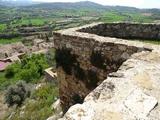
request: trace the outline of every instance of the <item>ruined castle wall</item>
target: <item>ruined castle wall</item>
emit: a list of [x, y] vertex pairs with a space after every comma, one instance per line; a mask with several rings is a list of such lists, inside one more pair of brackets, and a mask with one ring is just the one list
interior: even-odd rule
[[131, 38], [140, 39], [147, 39], [160, 40], [160, 24], [153, 24], [145, 23], [141, 24], [135, 23], [104, 23], [102, 24], [98, 24], [94, 26], [88, 27], [87, 29], [85, 28], [78, 30], [81, 32], [85, 32], [95, 34], [102, 36], [116, 37], [119, 38], [128, 38], [133, 39]]
[[[152, 51], [146, 46], [144, 46], [140, 44], [133, 44], [133, 42], [127, 41], [125, 40], [99, 36], [98, 35], [79, 32], [77, 31], [90, 31], [90, 27], [91, 28], [93, 32], [95, 30], [101, 32], [101, 27], [107, 28], [105, 27], [108, 26], [101, 23], [102, 24], [97, 23], [99, 24], [93, 24], [88, 26], [77, 28], [73, 28], [54, 32], [54, 43], [56, 51], [61, 50], [70, 50], [71, 54], [76, 56], [76, 60], [71, 67], [71, 74], [66, 73], [61, 65], [57, 67], [57, 73], [59, 90], [61, 102], [62, 107], [65, 112], [69, 107], [78, 102], [83, 102], [84, 97], [89, 93], [105, 79], [106, 79], [108, 74], [112, 72], [116, 72], [123, 62], [129, 58], [132, 54], [143, 51]], [[90, 75], [95, 77], [91, 78], [96, 80], [91, 82], [89, 77], [90, 73], [95, 73]], [[71, 56], [67, 56], [64, 60], [65, 61]], [[82, 74], [82, 75], [78, 77], [76, 75], [78, 74]], [[99, 26], [100, 28], [97, 27]], [[97, 33], [99, 32], [94, 32]], [[97, 57], [92, 57], [95, 56]], [[85, 77], [84, 79], [82, 78]]]

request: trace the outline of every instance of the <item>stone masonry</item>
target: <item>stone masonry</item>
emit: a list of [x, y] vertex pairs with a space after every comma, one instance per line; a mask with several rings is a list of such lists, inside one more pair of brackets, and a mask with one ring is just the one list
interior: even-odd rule
[[[107, 119], [112, 120], [143, 119], [147, 119], [151, 120], [154, 119], [158, 119], [160, 115], [160, 108], [158, 105], [160, 98], [159, 77], [160, 79], [160, 67], [159, 65], [160, 55], [159, 51], [160, 47], [155, 45], [140, 43], [142, 42], [136, 42], [115, 38], [112, 37], [133, 38], [145, 38], [158, 40], [160, 39], [159, 30], [160, 29], [159, 25], [147, 24], [142, 24], [114, 23], [93, 23], [95, 24], [87, 25], [82, 27], [76, 28], [71, 28], [66, 30], [62, 30], [54, 32], [54, 44], [56, 50], [66, 49], [70, 49], [72, 54], [76, 55], [76, 63], [73, 65], [79, 65], [80, 69], [82, 69], [86, 75], [91, 70], [95, 72], [98, 78], [98, 81], [95, 88], [88, 89], [89, 84], [83, 80], [78, 79], [74, 74], [75, 70], [72, 67], [72, 74], [69, 75], [64, 71], [62, 66], [57, 67], [57, 75], [61, 104], [64, 112], [68, 111], [61, 120], [105, 120]], [[91, 57], [93, 53], [98, 53], [98, 59], [94, 58], [95, 62], [96, 60], [101, 59], [103, 60], [97, 61], [103, 64], [101, 66], [97, 66], [91, 62]], [[78, 99], [80, 99], [79, 103], [82, 103], [84, 98], [84, 104], [76, 104]], [[130, 34], [136, 32], [138, 28], [138, 34]], [[67, 109], [72, 106], [69, 110]]]
[[119, 23], [104, 23], [96, 24], [96, 25], [85, 28], [83, 28], [77, 31], [90, 33], [102, 36], [105, 36], [121, 38], [127, 38], [132, 39], [130, 38], [141, 39], [149, 39], [160, 40], [160, 24], [151, 24], [145, 23], [141, 24], [135, 23], [123, 23], [117, 22]]

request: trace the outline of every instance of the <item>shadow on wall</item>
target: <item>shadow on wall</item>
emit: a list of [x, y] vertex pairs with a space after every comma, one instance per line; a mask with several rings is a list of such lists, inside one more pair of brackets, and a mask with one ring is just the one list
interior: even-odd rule
[[[132, 25], [124, 23], [95, 23], [90, 25], [79, 28], [74, 28], [67, 30], [54, 32], [54, 43], [56, 51], [55, 52], [55, 57], [57, 70], [58, 82], [60, 96], [62, 108], [65, 114], [69, 107], [77, 103], [82, 103], [87, 94], [89, 93], [99, 85], [106, 79], [109, 73], [116, 72], [119, 68], [126, 60], [130, 58], [131, 55], [138, 52], [147, 51], [152, 51], [148, 48], [145, 48], [137, 44], [129, 44], [123, 40], [119, 41], [119, 39], [114, 39], [107, 37], [101, 37], [104, 36], [125, 37], [129, 37], [133, 33], [133, 37], [138, 37], [134, 35], [134, 30], [139, 29], [138, 35], [144, 38], [148, 36], [147, 29], [149, 33], [148, 26], [151, 29], [158, 29], [155, 25], [143, 24], [142, 25], [136, 24], [132, 24]], [[160, 36], [156, 31], [153, 35], [149, 34], [151, 39]], [[144, 28], [145, 30], [141, 29], [140, 27]], [[93, 34], [87, 34], [91, 32]], [[96, 36], [100, 34], [101, 36]]]

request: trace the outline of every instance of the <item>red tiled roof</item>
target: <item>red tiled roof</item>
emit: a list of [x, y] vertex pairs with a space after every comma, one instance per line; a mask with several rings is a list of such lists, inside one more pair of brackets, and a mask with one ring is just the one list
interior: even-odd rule
[[12, 64], [8, 62], [1, 62], [0, 60], [0, 71], [6, 70], [5, 69], [6, 67]]

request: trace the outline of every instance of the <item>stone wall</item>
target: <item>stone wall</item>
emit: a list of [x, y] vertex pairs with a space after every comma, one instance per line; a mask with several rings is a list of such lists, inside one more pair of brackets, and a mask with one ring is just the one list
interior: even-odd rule
[[160, 40], [160, 24], [153, 24], [145, 23], [141, 24], [135, 23], [101, 23], [103, 24], [98, 24], [94, 26], [91, 26], [87, 28], [83, 28], [77, 31], [83, 32], [95, 34], [102, 36], [116, 37], [119, 38], [125, 38], [134, 39], [132, 38], [139, 39], [147, 39]]
[[57, 74], [54, 68], [51, 67], [45, 70], [45, 76], [46, 82], [53, 83], [57, 85]]
[[[154, 49], [152, 52], [145, 51], [132, 55], [131, 58], [124, 62], [117, 72], [109, 74], [107, 78], [95, 89], [85, 97], [83, 104], [77, 104], [69, 108], [66, 114], [59, 120], [160, 120], [160, 89], [159, 84], [160, 86], [160, 79], [159, 81], [160, 75], [160, 46], [154, 46]], [[149, 45], [152, 47], [154, 45]]]
[[[125, 24], [119, 23], [94, 23], [96, 24], [87, 25], [82, 27], [76, 28], [71, 28], [66, 30], [62, 30], [54, 32], [54, 43], [56, 51], [57, 61], [58, 65], [57, 66], [57, 73], [59, 90], [62, 107], [65, 113], [71, 105], [78, 103], [82, 103], [87, 94], [91, 92], [95, 88], [102, 83], [104, 79], [106, 79], [109, 73], [116, 72], [123, 63], [125, 61], [130, 58], [130, 56], [136, 53], [144, 51], [152, 51], [153, 48], [146, 44], [145, 45], [139, 42], [133, 42], [125, 40], [108, 37], [102, 37], [97, 35], [109, 36], [108, 33], [110, 33], [110, 36], [115, 35], [114, 37], [131, 37], [129, 32], [130, 28], [135, 28], [136, 30], [138, 24], [130, 24], [130, 26], [134, 26], [136, 27], [131, 27], [127, 29], [125, 25], [129, 26], [129, 24], [123, 23]], [[124, 30], [128, 32], [127, 34], [121, 34], [117, 31], [122, 33], [123, 29], [119, 30], [123, 26], [125, 26]], [[118, 26], [113, 29], [111, 26]], [[149, 24], [147, 24], [146, 29], [148, 29]], [[145, 25], [141, 25], [143, 30]], [[76, 60], [72, 60], [75, 56]], [[104, 31], [113, 31], [111, 32], [106, 32]], [[97, 33], [95, 34], [89, 34], [91, 33]], [[70, 71], [71, 72], [67, 72], [67, 70]], [[115, 32], [114, 29], [117, 29]], [[107, 26], [109, 26], [107, 30]], [[156, 37], [151, 37], [154, 38]], [[158, 33], [157, 34], [158, 37]]]

